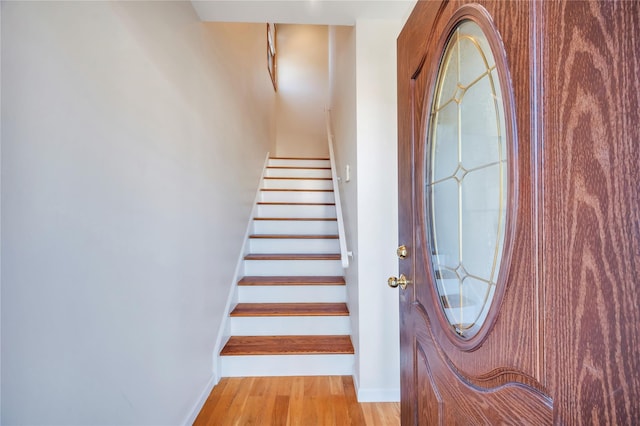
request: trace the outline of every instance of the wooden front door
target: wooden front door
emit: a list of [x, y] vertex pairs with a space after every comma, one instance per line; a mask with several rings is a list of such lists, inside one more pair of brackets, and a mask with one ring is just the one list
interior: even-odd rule
[[[640, 421], [640, 209], [640, 17], [640, 2], [509, 2], [419, 1], [398, 39], [399, 159], [400, 243], [406, 246], [407, 257], [399, 261], [399, 270], [409, 282], [400, 292], [401, 316], [401, 403], [403, 424], [633, 424]], [[504, 145], [504, 158], [486, 164], [503, 163], [504, 200], [498, 201], [505, 214], [496, 220], [503, 231], [501, 242], [489, 244], [500, 256], [488, 279], [482, 278], [463, 262], [461, 248], [447, 258], [436, 242], [449, 230], [459, 242], [467, 230], [462, 222], [463, 189], [451, 213], [453, 226], [438, 224], [434, 214], [436, 173], [433, 161], [442, 132], [433, 130], [439, 119], [438, 73], [447, 59], [443, 55], [459, 23], [474, 20], [488, 36], [498, 71], [487, 64], [487, 73], [504, 84], [490, 96], [503, 106], [504, 129], [496, 131]], [[466, 303], [465, 289], [449, 298], [442, 284], [448, 273], [461, 290], [474, 280], [490, 289], [487, 308], [470, 323], [446, 312], [454, 305]], [[468, 174], [485, 166], [469, 167], [462, 160], [448, 178], [461, 189]], [[471, 84], [459, 84], [452, 101], [459, 104]], [[504, 65], [507, 75], [496, 77]], [[465, 138], [454, 130], [451, 137]]]

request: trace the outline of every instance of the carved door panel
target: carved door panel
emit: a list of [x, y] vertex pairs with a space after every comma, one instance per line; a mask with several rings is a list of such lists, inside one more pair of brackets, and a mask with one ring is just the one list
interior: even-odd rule
[[533, 178], [537, 152], [531, 141], [531, 103], [529, 5], [522, 2], [465, 5], [457, 2], [420, 2], [399, 39], [400, 199], [401, 222], [400, 241], [408, 246], [409, 257], [400, 261], [400, 270], [411, 282], [401, 293], [402, 424], [494, 424], [516, 420], [520, 423], [547, 424], [552, 420], [552, 404], [544, 384], [541, 316], [543, 297], [539, 281], [536, 227], [537, 195]]
[[511, 2], [419, 1], [398, 39], [399, 193], [399, 241], [406, 246], [407, 257], [399, 261], [401, 318], [401, 400], [403, 424], [633, 424], [640, 419], [640, 271], [640, 78], [640, 6], [640, 2]]

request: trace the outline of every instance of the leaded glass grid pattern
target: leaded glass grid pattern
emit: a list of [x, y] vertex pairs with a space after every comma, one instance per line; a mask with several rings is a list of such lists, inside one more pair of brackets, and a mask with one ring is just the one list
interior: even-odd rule
[[429, 154], [426, 187], [433, 269], [440, 303], [448, 321], [458, 335], [467, 338], [473, 337], [485, 322], [497, 285], [505, 234], [508, 163], [505, 136], [505, 117], [501, 87], [495, 60], [489, 42], [479, 26], [471, 20], [465, 20], [457, 25], [447, 43], [440, 66], [430, 115]]

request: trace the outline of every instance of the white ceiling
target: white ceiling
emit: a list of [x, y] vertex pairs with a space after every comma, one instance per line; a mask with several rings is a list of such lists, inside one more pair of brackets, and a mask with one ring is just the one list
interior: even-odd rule
[[300, 24], [345, 25], [354, 25], [357, 18], [374, 19], [405, 19], [409, 14], [417, 0], [191, 0], [196, 11], [202, 21], [233, 22], [266, 22]]

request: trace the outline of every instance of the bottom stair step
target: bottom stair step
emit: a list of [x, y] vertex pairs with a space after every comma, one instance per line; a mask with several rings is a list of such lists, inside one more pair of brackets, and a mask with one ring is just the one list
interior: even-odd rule
[[348, 354], [324, 354], [320, 355], [258, 355], [226, 356], [220, 357], [221, 377], [249, 377], [282, 376], [351, 376], [354, 372], [354, 355]]
[[354, 349], [349, 335], [306, 335], [304, 336], [231, 336], [221, 352], [221, 356], [252, 355], [297, 355], [320, 354], [354, 354]]

